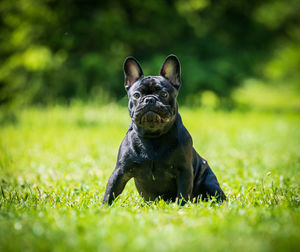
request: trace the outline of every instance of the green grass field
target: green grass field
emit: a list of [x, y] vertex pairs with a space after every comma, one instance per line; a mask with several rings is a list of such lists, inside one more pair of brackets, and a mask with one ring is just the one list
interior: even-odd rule
[[103, 107], [81, 106], [40, 108], [28, 108], [17, 113], [16, 122], [1, 124], [0, 132], [0, 251], [209, 251], [297, 251], [300, 246], [300, 192], [299, 188], [300, 156], [300, 116], [295, 112], [283, 113], [250, 111], [246, 112], [236, 111], [230, 112], [180, 108], [184, 123], [193, 137], [195, 149], [208, 160], [228, 198], [226, 203], [219, 205], [213, 201], [209, 202], [189, 203], [183, 207], [162, 201], [152, 202], [144, 202], [137, 193], [133, 181], [129, 182], [120, 198], [110, 207], [100, 208], [107, 180], [114, 168], [118, 147], [127, 130], [129, 118], [126, 108], [111, 105]]

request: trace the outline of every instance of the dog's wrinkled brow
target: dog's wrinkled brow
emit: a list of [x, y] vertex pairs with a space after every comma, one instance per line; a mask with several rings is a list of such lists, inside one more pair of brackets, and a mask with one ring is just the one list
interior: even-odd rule
[[162, 88], [160, 84], [160, 80], [156, 80], [158, 79], [151, 77], [147, 77], [141, 80], [141, 81], [138, 89], [143, 92], [153, 92], [159, 90], [163, 89]]

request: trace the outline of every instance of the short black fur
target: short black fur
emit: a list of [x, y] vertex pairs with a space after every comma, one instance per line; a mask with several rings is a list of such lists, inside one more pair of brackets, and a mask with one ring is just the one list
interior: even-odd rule
[[183, 205], [188, 200], [203, 198], [204, 199], [214, 196], [221, 201], [227, 199], [220, 186], [216, 177], [207, 163], [194, 149], [191, 136], [183, 124], [179, 113], [176, 99], [180, 86], [180, 63], [175, 55], [169, 55], [162, 66], [159, 76], [152, 76], [144, 77], [141, 67], [135, 58], [129, 56], [125, 61], [124, 65], [125, 81], [125, 88], [128, 92], [129, 102], [129, 113], [132, 119], [127, 133], [120, 146], [116, 166], [108, 181], [104, 197], [103, 204], [111, 204], [116, 197], [121, 194], [127, 182], [132, 178], [140, 195], [146, 200], [154, 200], [159, 197], [165, 200], [178, 201]]

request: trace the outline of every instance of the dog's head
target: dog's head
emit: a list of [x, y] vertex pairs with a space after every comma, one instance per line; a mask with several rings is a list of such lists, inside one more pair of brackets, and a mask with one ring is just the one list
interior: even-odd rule
[[163, 64], [159, 76], [150, 76], [144, 77], [143, 72], [138, 62], [134, 57], [127, 57], [124, 63], [125, 83], [125, 88], [128, 94], [129, 100], [129, 112], [136, 129], [141, 136], [150, 137], [157, 137], [167, 132], [175, 122], [177, 115], [177, 103], [176, 99], [180, 85], [180, 64], [178, 58], [174, 55], [169, 55]]

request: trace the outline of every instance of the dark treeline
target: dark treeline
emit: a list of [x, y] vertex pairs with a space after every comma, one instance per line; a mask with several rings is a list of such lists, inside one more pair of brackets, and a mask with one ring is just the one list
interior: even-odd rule
[[229, 0], [222, 1], [208, 0], [157, 1], [121, 0], [100, 1], [84, 0], [24, 0], [18, 1], [2, 0], [0, 4], [0, 33], [1, 37], [0, 54], [0, 103], [4, 104], [13, 101], [20, 101], [28, 103], [50, 103], [58, 101], [68, 101], [73, 98], [88, 99], [118, 99], [124, 95], [122, 65], [126, 56], [133, 55], [140, 61], [145, 74], [157, 74], [164, 59], [168, 54], [175, 53], [182, 62], [182, 96], [183, 100], [204, 90], [211, 90], [221, 97], [225, 97], [246, 78], [262, 75], [261, 67], [273, 56], [274, 51], [289, 41], [294, 41], [299, 34], [299, 18], [299, 5], [296, 0], [288, 1], [281, 0], [271, 1], [252, 0], [247, 1]]

